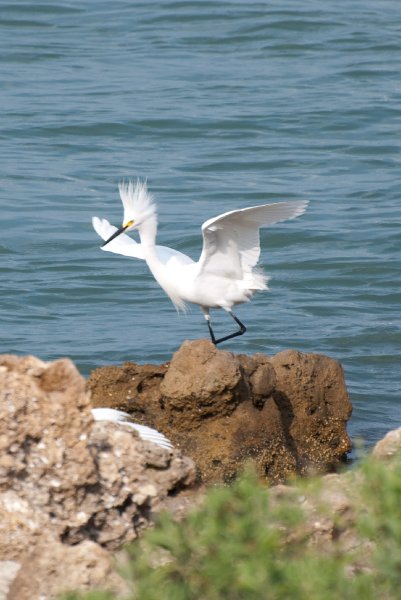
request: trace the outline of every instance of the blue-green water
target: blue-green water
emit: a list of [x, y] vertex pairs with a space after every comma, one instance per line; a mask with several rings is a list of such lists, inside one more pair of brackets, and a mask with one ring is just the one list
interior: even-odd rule
[[[206, 325], [196, 306], [189, 315], [179, 317], [142, 262], [101, 252], [90, 222], [91, 215], [105, 216], [119, 226], [123, 216], [116, 186], [123, 177], [145, 177], [160, 206], [159, 243], [173, 246], [197, 259], [201, 247], [200, 224], [209, 217], [234, 208], [287, 199], [310, 199], [310, 208], [302, 218], [262, 231], [262, 264], [271, 278], [271, 292], [260, 294], [236, 312], [249, 328], [247, 334], [223, 346], [238, 353], [275, 352], [288, 348], [325, 353], [343, 362], [354, 408], [350, 432], [372, 443], [390, 428], [401, 425], [400, 303], [401, 299], [401, 3], [397, 0], [237, 2], [181, 1], [140, 2], [91, 0], [63, 2], [2, 1], [0, 15], [0, 132], [1, 198], [0, 281], [1, 353], [34, 354], [46, 360], [69, 355], [86, 376], [96, 366], [128, 360], [158, 362], [167, 360], [184, 339], [206, 337]], [[224, 333], [232, 326], [225, 314], [215, 313], [217, 332]]]

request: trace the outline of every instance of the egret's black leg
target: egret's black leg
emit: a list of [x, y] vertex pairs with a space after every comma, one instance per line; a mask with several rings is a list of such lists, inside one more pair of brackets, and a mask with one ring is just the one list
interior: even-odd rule
[[246, 332], [246, 327], [231, 311], [227, 311], [230, 315], [236, 322], [240, 327], [237, 331], [233, 333], [216, 340], [209, 319], [207, 320], [209, 331], [211, 338], [212, 342], [216, 345], [227, 340], [241, 335]]
[[210, 335], [212, 342], [212, 343], [216, 345], [217, 342], [215, 338], [214, 333], [211, 326], [210, 320], [208, 318], [207, 323]]

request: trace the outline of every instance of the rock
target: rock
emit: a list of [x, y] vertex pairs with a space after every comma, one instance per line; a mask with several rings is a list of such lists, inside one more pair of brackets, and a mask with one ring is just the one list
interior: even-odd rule
[[400, 451], [401, 445], [401, 428], [398, 428], [387, 433], [383, 439], [376, 443], [375, 447], [373, 449], [372, 454], [375, 458], [383, 460], [387, 460], [392, 458], [396, 454]]
[[359, 473], [352, 471], [339, 474], [326, 474], [318, 480], [312, 480], [310, 485], [304, 485], [300, 488], [296, 485], [279, 485], [271, 488], [269, 496], [272, 508], [276, 507], [282, 510], [284, 503], [291, 508], [297, 507], [302, 510], [303, 518], [299, 523], [280, 530], [285, 532], [285, 542], [290, 545], [306, 541], [307, 545], [320, 555], [354, 555], [350, 573], [368, 569], [371, 562], [373, 548], [372, 543], [365, 539], [357, 525], [358, 518], [363, 508], [363, 501], [360, 494], [362, 479]]
[[[135, 420], [139, 423], [152, 426], [152, 422], [147, 422], [143, 416], [150, 412], [157, 411], [160, 393], [160, 385], [169, 365], [138, 365], [127, 361], [122, 367], [114, 366], [106, 366], [92, 372], [89, 387], [92, 397], [93, 406], [118, 408], [126, 412], [135, 402]], [[152, 406], [156, 408], [149, 410]]]
[[32, 551], [27, 553], [19, 571], [11, 584], [6, 600], [49, 600], [57, 598], [62, 593], [77, 590], [83, 591], [106, 586], [108, 590], [121, 595], [129, 591], [123, 579], [115, 572], [111, 554], [96, 543], [87, 540], [73, 546], [66, 545], [52, 538], [45, 538]]
[[4, 561], [0, 561], [0, 600], [7, 600], [8, 595], [10, 586], [17, 574], [21, 566], [19, 562], [6, 560]]
[[169, 365], [155, 366], [126, 363], [121, 367], [104, 367], [95, 371], [87, 382], [95, 406], [110, 406], [128, 411], [135, 420], [152, 426], [164, 433], [178, 447], [196, 462], [200, 480], [204, 483], [233, 480], [249, 459], [254, 462], [260, 475], [275, 483], [286, 480], [290, 475], [332, 470], [342, 461], [352, 446], [345, 428], [351, 412], [341, 365], [329, 357], [292, 351], [282, 352], [270, 358], [261, 354], [252, 356], [236, 355], [218, 349], [208, 341], [201, 340], [193, 342], [185, 342], [174, 355]]
[[[47, 364], [33, 357], [19, 358], [5, 354], [0, 359], [0, 560], [23, 562], [18, 575], [19, 586], [14, 598], [53, 598], [62, 580], [81, 588], [97, 583], [107, 584], [108, 571], [103, 565], [106, 550], [112, 550], [137, 537], [139, 531], [152, 523], [152, 514], [163, 507], [163, 501], [194, 481], [195, 470], [192, 461], [176, 450], [171, 451], [142, 440], [129, 428], [108, 422], [95, 422], [92, 417], [90, 401], [85, 382], [70, 360], [64, 359]], [[35, 586], [39, 591], [23, 597], [24, 584], [36, 570], [38, 574]], [[102, 581], [97, 582], [96, 573], [105, 573]], [[45, 578], [40, 585], [41, 576]]]
[[272, 357], [271, 362], [276, 372], [277, 382], [273, 397], [279, 412], [288, 443], [294, 450], [293, 455], [296, 462], [296, 471], [301, 474], [316, 471], [325, 471], [333, 469], [352, 447], [346, 428], [346, 424], [351, 415], [352, 409], [346, 388], [342, 367], [338, 362], [326, 356], [315, 354], [305, 354], [290, 350]]

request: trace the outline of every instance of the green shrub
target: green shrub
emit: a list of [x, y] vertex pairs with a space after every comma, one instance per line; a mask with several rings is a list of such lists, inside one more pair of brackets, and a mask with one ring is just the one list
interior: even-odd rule
[[[370, 557], [370, 569], [349, 573], [349, 567], [358, 562], [358, 554], [345, 554], [339, 551], [334, 544], [330, 553], [320, 553], [307, 545], [303, 527], [304, 517], [296, 502], [289, 497], [273, 505], [269, 499], [269, 492], [249, 471], [232, 486], [210, 489], [203, 504], [194, 510], [181, 522], [177, 523], [167, 514], [161, 515], [154, 529], [147, 531], [142, 540], [132, 543], [127, 549], [129, 560], [124, 573], [135, 592], [129, 600], [356, 600], [399, 599], [401, 595], [401, 465], [396, 463], [391, 467], [369, 460], [353, 476], [356, 525], [362, 542], [374, 542], [378, 548]], [[90, 596], [70, 595], [67, 600], [110, 600], [111, 596], [94, 593]], [[304, 483], [293, 492], [301, 494]]]
[[364, 505], [364, 512], [360, 518], [358, 524], [362, 535], [374, 543], [376, 549], [374, 554], [375, 574], [375, 582], [382, 592], [382, 597], [401, 598], [401, 456], [396, 459], [385, 463], [373, 460], [366, 460], [362, 468], [363, 477], [362, 498]]
[[[341, 598], [358, 599], [371, 597], [365, 591], [365, 580], [361, 577], [356, 585], [351, 587], [344, 570], [348, 557], [319, 555], [309, 550], [302, 532], [303, 514], [290, 499], [283, 499], [279, 507], [270, 505], [268, 490], [248, 473], [230, 488], [221, 488], [209, 491], [206, 503], [177, 526], [166, 514], [154, 530], [149, 532], [144, 541], [130, 546], [130, 577], [137, 586], [137, 598], [144, 600], [335, 600]], [[155, 569], [150, 565], [161, 549], [171, 560]], [[294, 532], [290, 543], [286, 543], [287, 530]]]

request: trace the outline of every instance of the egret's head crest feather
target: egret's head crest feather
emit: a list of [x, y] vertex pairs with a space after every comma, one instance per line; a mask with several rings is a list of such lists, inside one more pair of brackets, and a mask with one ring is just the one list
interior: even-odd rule
[[137, 224], [145, 221], [150, 217], [156, 217], [156, 206], [152, 196], [148, 191], [146, 181], [140, 181], [139, 179], [135, 182], [131, 180], [127, 182], [124, 181], [119, 184], [119, 191], [124, 209], [124, 224], [133, 221]]

